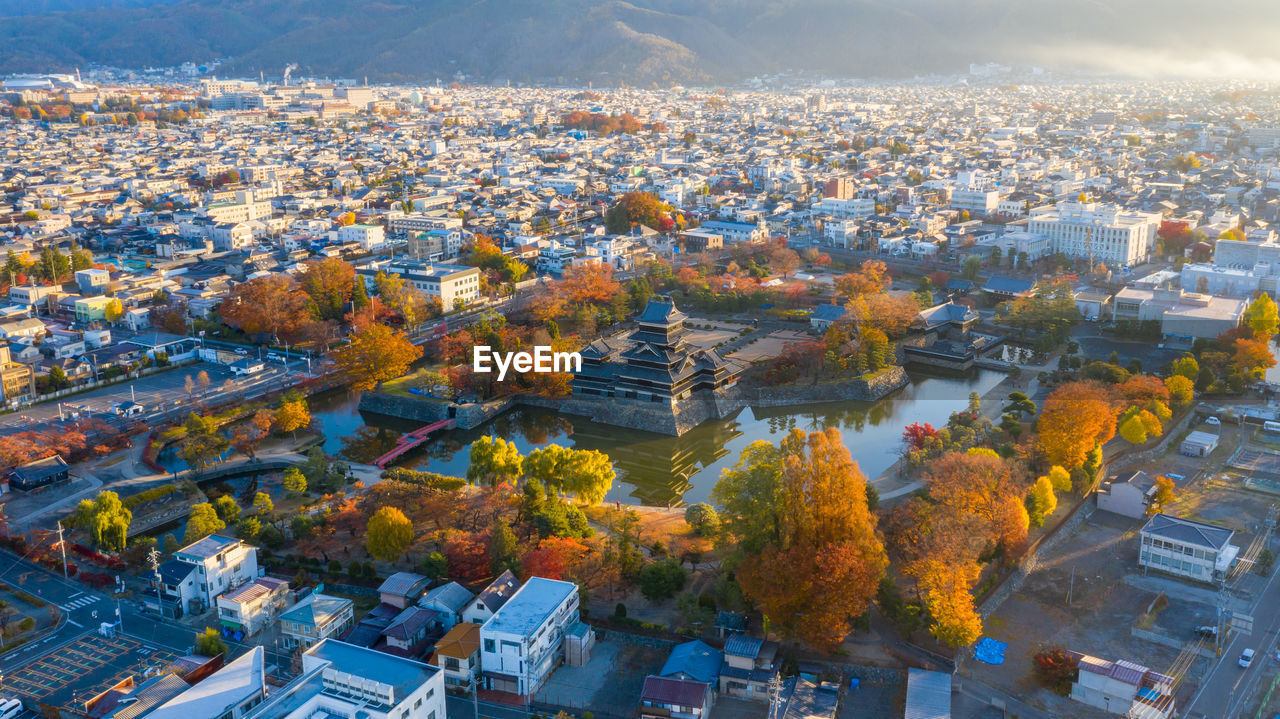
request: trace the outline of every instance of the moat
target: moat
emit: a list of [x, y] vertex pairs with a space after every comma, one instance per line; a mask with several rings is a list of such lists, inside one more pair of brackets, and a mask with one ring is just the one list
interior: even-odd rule
[[[793, 427], [809, 431], [835, 425], [841, 430], [853, 456], [868, 477], [874, 478], [890, 467], [899, 456], [903, 426], [918, 421], [941, 426], [954, 410], [964, 408], [971, 392], [984, 393], [1002, 380], [1002, 373], [980, 370], [961, 376], [941, 376], [912, 373], [911, 383], [884, 399], [874, 402], [837, 402], [766, 408], [747, 407], [723, 419], [709, 421], [678, 437], [616, 427], [533, 407], [518, 407], [474, 429], [450, 431], [404, 457], [398, 465], [458, 476], [466, 474], [469, 444], [482, 435], [495, 434], [514, 442], [523, 453], [551, 443], [606, 452], [613, 460], [619, 477], [607, 500], [660, 506], [705, 501], [723, 469], [732, 465], [744, 447], [756, 440], [776, 441]], [[413, 422], [357, 411], [359, 394], [338, 389], [311, 398], [312, 413], [326, 437], [325, 452], [365, 463], [389, 450], [399, 435], [420, 425]]]

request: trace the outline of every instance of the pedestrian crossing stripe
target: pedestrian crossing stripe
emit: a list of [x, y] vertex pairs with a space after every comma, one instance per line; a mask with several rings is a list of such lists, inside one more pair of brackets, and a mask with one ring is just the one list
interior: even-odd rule
[[79, 608], [84, 607], [99, 601], [99, 597], [91, 596], [85, 596], [57, 605], [63, 611], [68, 612]]

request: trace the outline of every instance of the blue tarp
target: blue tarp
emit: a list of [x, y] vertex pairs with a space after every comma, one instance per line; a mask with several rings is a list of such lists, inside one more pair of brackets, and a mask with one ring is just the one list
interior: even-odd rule
[[980, 661], [993, 665], [999, 665], [1004, 663], [1004, 654], [1007, 647], [1007, 643], [984, 637], [977, 642], [974, 648], [974, 657]]

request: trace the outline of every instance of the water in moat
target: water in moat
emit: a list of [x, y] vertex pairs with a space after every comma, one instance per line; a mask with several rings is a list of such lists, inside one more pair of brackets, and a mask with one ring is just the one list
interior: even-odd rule
[[[911, 383], [889, 397], [876, 402], [838, 402], [771, 408], [744, 408], [728, 418], [706, 422], [678, 438], [611, 426], [542, 409], [519, 407], [472, 430], [449, 431], [399, 460], [397, 465], [457, 476], [466, 474], [469, 444], [479, 437], [492, 433], [514, 442], [523, 453], [551, 444], [603, 451], [612, 458], [619, 478], [606, 499], [660, 506], [705, 501], [723, 469], [732, 465], [744, 447], [757, 440], [776, 442], [794, 427], [808, 431], [834, 426], [840, 429], [852, 454], [868, 477], [874, 478], [892, 465], [900, 455], [903, 426], [918, 421], [941, 426], [951, 413], [966, 406], [970, 392], [984, 393], [1002, 380], [1002, 373], [981, 370], [961, 376], [914, 375]], [[337, 390], [311, 397], [311, 412], [326, 436], [325, 451], [352, 461], [368, 462], [392, 448], [398, 436], [421, 425], [415, 422], [358, 412], [358, 393]]]

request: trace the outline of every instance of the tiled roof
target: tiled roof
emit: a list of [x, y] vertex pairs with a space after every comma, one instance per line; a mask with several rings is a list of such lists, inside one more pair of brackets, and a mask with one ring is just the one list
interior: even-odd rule
[[1234, 533], [1233, 530], [1197, 521], [1179, 518], [1163, 514], [1157, 514], [1151, 518], [1143, 528], [1141, 533], [1159, 537], [1182, 544], [1198, 546], [1215, 550], [1219, 550], [1228, 544]]

